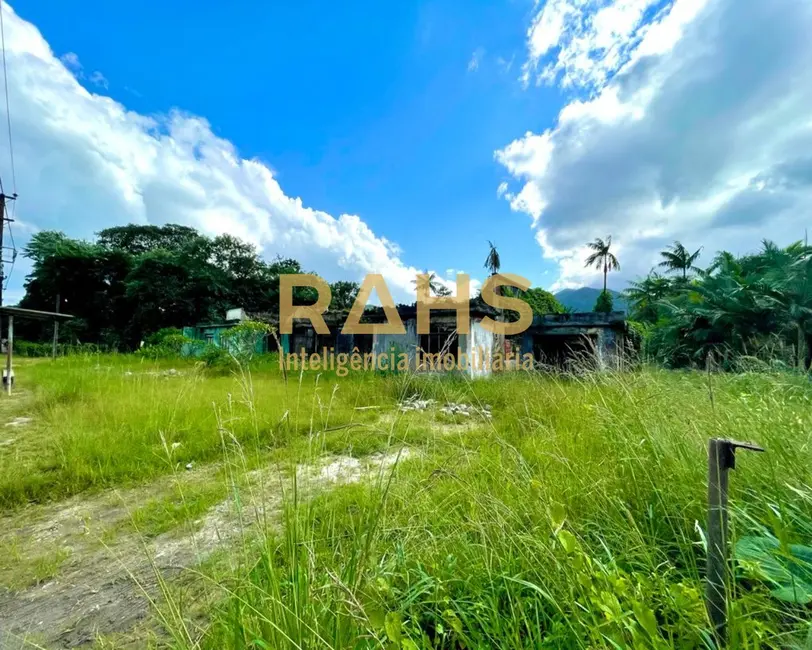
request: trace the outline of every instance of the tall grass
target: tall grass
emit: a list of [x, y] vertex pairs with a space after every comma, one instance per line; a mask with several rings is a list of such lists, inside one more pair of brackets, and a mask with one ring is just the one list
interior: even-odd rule
[[[707, 375], [648, 371], [622, 375], [589, 375], [577, 378], [511, 375], [473, 383], [451, 378], [405, 378], [389, 386], [397, 396], [413, 392], [438, 399], [492, 404], [495, 418], [489, 425], [458, 435], [436, 435], [421, 456], [411, 456], [376, 481], [335, 489], [309, 501], [290, 493], [281, 532], [268, 533], [248, 569], [225, 589], [225, 601], [205, 635], [187, 645], [215, 648], [714, 648], [703, 604], [706, 444], [711, 436], [754, 440], [769, 449], [765, 455], [743, 457], [731, 480], [732, 536], [767, 532], [789, 541], [808, 543], [812, 537], [811, 389], [801, 378], [785, 375]], [[807, 608], [774, 600], [762, 584], [741, 579], [731, 582], [730, 648], [806, 647], [809, 629]], [[392, 443], [398, 446], [402, 425], [394, 423]]]
[[[24, 365], [18, 377], [36, 387], [30, 398], [35, 419], [26, 454], [0, 454], [0, 503], [8, 507], [171, 473], [184, 463], [222, 462], [233, 478], [235, 504], [247, 508], [248, 473], [268, 471], [282, 504], [279, 518], [262, 509], [263, 525], [250, 530], [210, 580], [216, 604], [206, 611], [203, 624], [174, 599], [169, 585], [163, 621], [173, 648], [679, 648], [714, 647], [702, 602], [707, 442], [712, 436], [751, 440], [765, 446], [768, 453], [742, 456], [731, 476], [732, 536], [769, 533], [787, 543], [812, 541], [812, 385], [791, 374], [715, 374], [650, 370], [572, 376], [510, 373], [472, 382], [458, 376], [402, 376], [300, 374], [284, 380], [276, 368], [257, 366], [238, 375], [209, 376], [190, 366], [174, 365], [184, 375], [165, 374], [168, 362], [137, 362], [125, 356]], [[735, 648], [809, 647], [808, 608], [773, 599], [767, 587], [738, 572], [730, 587], [730, 647]], [[396, 451], [408, 446], [412, 452], [364, 481], [320, 490], [301, 482], [295, 467], [320, 465], [326, 455]], [[491, 407], [492, 419], [447, 416], [435, 410], [401, 413], [396, 404], [410, 396]]]
[[[232, 402], [236, 412], [229, 425], [232, 435], [243, 444], [243, 451], [254, 460], [294, 441], [327, 415], [317, 408], [331, 376], [325, 375], [318, 384], [314, 376], [290, 378], [285, 382], [274, 357], [256, 365], [251, 398], [247, 399], [242, 385], [229, 370], [214, 373], [192, 362], [179, 360], [151, 360], [132, 355], [92, 355], [20, 362], [17, 371], [18, 412], [32, 418], [30, 425], [1, 431], [14, 441], [0, 450], [0, 509], [69, 496], [88, 490], [147, 481], [189, 463], [217, 462], [223, 450], [215, 406]], [[353, 409], [357, 404], [387, 398], [387, 388], [374, 377], [358, 375], [343, 383], [330, 411], [331, 422], [339, 425], [366, 420], [375, 415]], [[164, 451], [167, 445], [173, 450], [170, 459]]]

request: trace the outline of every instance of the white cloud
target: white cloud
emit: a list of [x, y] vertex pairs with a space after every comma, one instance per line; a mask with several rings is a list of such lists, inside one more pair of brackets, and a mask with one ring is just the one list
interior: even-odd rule
[[[615, 274], [615, 284], [645, 272], [657, 261], [657, 252], [677, 238], [693, 249], [704, 244], [706, 257], [721, 247], [738, 253], [754, 249], [765, 236], [784, 244], [802, 238], [812, 207], [812, 119], [808, 114], [812, 99], [812, 4], [793, 0], [677, 0], [662, 7], [648, 2], [548, 1], [530, 27], [528, 70], [552, 70], [561, 85], [585, 85], [591, 96], [573, 99], [560, 111], [556, 125], [540, 133], [529, 132], [495, 153], [497, 159], [523, 185], [517, 193], [503, 193], [513, 209], [530, 214], [544, 256], [560, 264], [559, 286], [600, 282], [599, 273], [583, 269], [583, 243], [612, 233], [624, 271]], [[656, 10], [653, 22], [640, 18]]]
[[532, 22], [527, 34], [529, 57], [523, 69], [525, 83], [535, 74], [538, 81], [552, 82], [559, 77], [563, 86], [577, 86], [596, 87], [601, 85], [629, 59], [631, 53], [648, 31], [646, 18], [663, 4], [663, 0], [547, 0]]
[[102, 73], [98, 71], [94, 71], [89, 77], [88, 80], [93, 84], [102, 88], [107, 89], [109, 86], [109, 82]]
[[[71, 72], [82, 72], [78, 56], [73, 52], [57, 58], [38, 30], [3, 3], [17, 183], [17, 218], [34, 229], [61, 229], [73, 236], [89, 237], [104, 227], [131, 222], [158, 224], [172, 222], [190, 225], [210, 234], [230, 233], [257, 245], [267, 255], [293, 256], [328, 279], [359, 279], [369, 271], [384, 274], [396, 299], [407, 300], [413, 293], [412, 281], [419, 270], [402, 262], [397, 246], [373, 232], [359, 216], [344, 213], [336, 217], [306, 205], [301, 198], [287, 196], [269, 167], [258, 160], [244, 159], [230, 142], [215, 135], [205, 119], [176, 110], [162, 116], [145, 116], [132, 111], [111, 98], [85, 89]], [[10, 178], [7, 142], [0, 137], [0, 172], [6, 184]], [[12, 288], [18, 288], [22, 280], [18, 267]], [[89, 78], [106, 87], [99, 72]]]
[[82, 66], [80, 62], [77, 54], [73, 52], [68, 52], [61, 56], [60, 59], [65, 65], [67, 67], [72, 70], [77, 71], [81, 70]]
[[481, 62], [485, 54], [485, 50], [481, 47], [479, 47], [473, 52], [471, 57], [469, 60], [467, 67], [468, 72], [474, 72], [478, 69]]

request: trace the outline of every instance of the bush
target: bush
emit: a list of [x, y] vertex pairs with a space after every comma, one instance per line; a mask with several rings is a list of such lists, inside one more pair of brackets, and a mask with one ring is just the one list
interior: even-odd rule
[[163, 328], [154, 333], [153, 333], [146, 337], [145, 344], [150, 347], [162, 345], [167, 339], [171, 340], [175, 340], [179, 337], [183, 336], [182, 332], [180, 329], [173, 327], [166, 327], [168, 328]]
[[597, 298], [594, 309], [595, 312], [605, 313], [609, 313], [613, 311], [613, 298], [611, 293], [607, 291], [602, 291]]
[[181, 356], [184, 346], [193, 345], [197, 342], [185, 336], [175, 328], [166, 328], [149, 337], [147, 341], [157, 341], [157, 343], [149, 344], [139, 350], [137, 354], [155, 359], [160, 358], [172, 358]]
[[[51, 357], [53, 352], [53, 347], [52, 342], [34, 342], [17, 339], [14, 339], [13, 348], [14, 355], [22, 357], [36, 358]], [[96, 354], [115, 351], [105, 346], [89, 343], [84, 343], [80, 344], [57, 344], [57, 356], [89, 354]]]
[[234, 358], [225, 350], [213, 344], [207, 344], [198, 358], [205, 367], [213, 369], [228, 369], [234, 365]]
[[52, 344], [15, 340], [13, 346], [14, 355], [25, 357], [47, 357], [52, 355]]
[[234, 327], [223, 332], [221, 338], [223, 345], [234, 358], [240, 363], [247, 363], [251, 361], [257, 352], [260, 342], [274, 330], [271, 326], [263, 322], [248, 320], [242, 322]]

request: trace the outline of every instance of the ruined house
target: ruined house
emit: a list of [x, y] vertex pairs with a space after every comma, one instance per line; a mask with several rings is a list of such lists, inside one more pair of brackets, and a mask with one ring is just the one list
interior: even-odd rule
[[[531, 354], [534, 364], [568, 370], [577, 365], [593, 364], [597, 367], [615, 367], [626, 345], [626, 322], [624, 312], [549, 314], [535, 316], [532, 325], [523, 333], [503, 339], [484, 328], [481, 321], [486, 317], [497, 318], [497, 309], [472, 302], [469, 313], [470, 325], [468, 334], [457, 334], [456, 312], [452, 310], [432, 310], [430, 314], [430, 332], [421, 334], [417, 333], [417, 311], [415, 306], [400, 306], [397, 311], [406, 330], [406, 334], [342, 334], [341, 330], [347, 313], [325, 313], [325, 321], [332, 332], [328, 335], [318, 335], [308, 321], [295, 321], [292, 334], [280, 337], [284, 353], [310, 354], [333, 350], [337, 353], [388, 354], [392, 352], [408, 354], [410, 370], [436, 370], [426, 356], [442, 353], [443, 357], [451, 356], [471, 377], [491, 374], [484, 360], [491, 360], [501, 344], [506, 352], [511, 351], [517, 360]], [[362, 322], [384, 322], [383, 314], [374, 312]]]
[[[517, 361], [511, 367], [521, 367], [518, 361], [532, 355], [533, 362], [540, 367], [570, 369], [576, 365], [593, 364], [597, 367], [615, 367], [626, 345], [626, 322], [624, 312], [599, 313], [595, 312], [536, 315], [526, 332], [505, 339], [486, 330], [482, 325], [484, 317], [497, 318], [497, 310], [479, 301], [472, 301], [469, 311], [470, 325], [468, 334], [458, 334], [455, 310], [431, 310], [430, 315], [430, 332], [417, 334], [417, 306], [400, 305], [397, 310], [406, 331], [402, 334], [345, 334], [341, 331], [348, 315], [348, 311], [329, 311], [322, 314], [330, 334], [318, 334], [308, 320], [294, 320], [292, 333], [276, 336], [269, 335], [261, 344], [263, 352], [279, 350], [284, 355], [342, 354], [407, 355], [409, 369], [415, 371], [448, 370], [450, 366], [437, 363], [436, 355], [442, 354], [442, 361], [453, 358], [455, 369], [473, 377], [487, 375], [492, 372], [491, 361], [501, 344], [504, 354], [512, 353]], [[273, 319], [239, 310], [230, 310], [223, 322], [203, 324], [184, 329], [184, 335], [219, 346], [221, 332], [248, 318], [256, 318], [277, 325]], [[363, 323], [385, 323], [383, 310], [373, 308], [364, 313]]]

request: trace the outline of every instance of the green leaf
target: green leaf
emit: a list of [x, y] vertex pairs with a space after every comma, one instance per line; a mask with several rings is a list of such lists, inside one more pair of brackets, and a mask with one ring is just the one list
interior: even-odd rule
[[559, 530], [557, 536], [559, 541], [568, 554], [572, 554], [579, 550], [580, 546], [575, 536], [570, 532], [566, 530]]
[[402, 619], [400, 613], [396, 612], [390, 612], [386, 614], [385, 621], [385, 629], [387, 636], [392, 643], [400, 644], [402, 640]]
[[744, 536], [738, 541], [734, 550], [734, 557], [741, 567], [770, 585], [773, 597], [783, 601], [801, 604], [812, 602], [812, 547], [796, 544], [783, 547], [777, 538], [769, 537]]
[[639, 603], [634, 603], [633, 608], [635, 616], [638, 622], [649, 635], [651, 638], [656, 639], [660, 637], [656, 617], [653, 611], [649, 608]]
[[444, 610], [442, 615], [444, 620], [448, 623], [458, 636], [463, 636], [463, 628], [462, 623], [453, 610], [448, 609]]
[[554, 530], [557, 531], [562, 527], [566, 519], [566, 511], [563, 505], [554, 503], [550, 507], [550, 516], [552, 524]]

